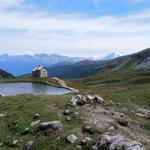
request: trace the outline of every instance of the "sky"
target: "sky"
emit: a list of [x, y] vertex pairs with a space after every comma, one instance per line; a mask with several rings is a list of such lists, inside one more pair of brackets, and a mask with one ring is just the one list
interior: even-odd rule
[[46, 53], [50, 54], [55, 53], [72, 56], [101, 56], [116, 51], [124, 55], [136, 52], [148, 47], [150, 47], [150, 0], [0, 0], [0, 54], [6, 53], [9, 54], [25, 54]]

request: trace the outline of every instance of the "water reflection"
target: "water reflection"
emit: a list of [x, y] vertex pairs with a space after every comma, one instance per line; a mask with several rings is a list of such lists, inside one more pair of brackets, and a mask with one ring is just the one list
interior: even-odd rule
[[0, 83], [0, 94], [2, 95], [6, 95], [6, 96], [10, 95], [27, 94], [45, 94], [56, 95], [60, 95], [68, 93], [70, 93], [70, 91], [66, 89], [62, 88], [58, 88], [44, 85], [40, 84], [32, 83]]

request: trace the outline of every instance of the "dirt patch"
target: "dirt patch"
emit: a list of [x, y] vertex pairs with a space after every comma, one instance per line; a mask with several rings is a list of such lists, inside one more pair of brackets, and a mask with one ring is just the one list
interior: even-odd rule
[[[95, 107], [91, 106], [85, 108], [83, 114], [84, 114], [85, 122], [85, 123], [90, 125], [97, 129], [100, 133], [104, 133], [109, 131], [114, 132], [122, 132], [122, 134], [124, 134], [128, 137], [132, 137], [132, 138], [137, 140], [147, 145], [149, 143], [150, 139], [150, 138], [147, 134], [142, 132], [142, 130], [139, 126], [137, 122], [131, 119], [127, 116], [122, 113], [119, 112], [112, 107], [108, 108], [109, 107], [104, 107], [100, 105], [99, 105]], [[122, 121], [121, 123], [119, 122]]]

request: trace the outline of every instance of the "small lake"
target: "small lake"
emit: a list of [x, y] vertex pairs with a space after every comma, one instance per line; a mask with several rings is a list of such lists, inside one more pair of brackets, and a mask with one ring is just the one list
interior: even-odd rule
[[68, 90], [64, 88], [59, 88], [45, 85], [41, 84], [33, 83], [0, 83], [0, 95], [8, 96], [12, 95], [27, 94], [36, 94], [53, 95], [61, 95], [65, 94], [70, 93], [70, 90]]

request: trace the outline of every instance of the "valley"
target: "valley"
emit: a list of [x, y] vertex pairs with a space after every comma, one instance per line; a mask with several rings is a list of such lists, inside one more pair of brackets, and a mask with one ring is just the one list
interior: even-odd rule
[[[122, 150], [131, 150], [135, 149], [142, 150], [149, 150], [150, 144], [150, 74], [150, 70], [144, 67], [139, 69], [135, 66], [141, 66], [149, 56], [149, 48], [139, 53], [128, 56], [124, 56], [107, 62], [102, 65], [99, 61], [95, 63], [98, 68], [93, 74], [87, 77], [79, 77], [71, 79], [66, 79], [64, 83], [68, 86], [80, 90], [76, 93], [72, 93], [59, 96], [57, 95], [35, 95], [31, 94], [14, 96], [0, 96], [0, 149], [5, 150], [19, 150], [24, 149], [47, 150], [73, 150], [81, 149], [86, 150], [113, 150], [117, 149]], [[14, 79], [6, 78], [1, 79], [1, 82], [28, 82], [43, 83], [43, 81], [49, 80], [50, 85], [56, 86], [60, 86], [61, 84], [53, 78], [41, 79], [43, 78], [33, 78], [18, 78]]]

